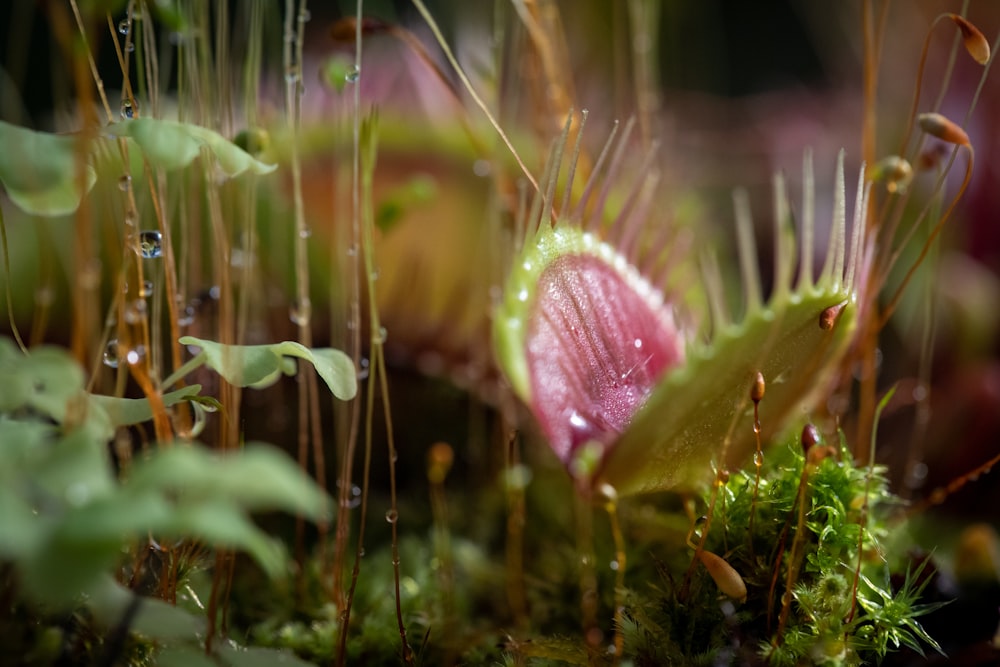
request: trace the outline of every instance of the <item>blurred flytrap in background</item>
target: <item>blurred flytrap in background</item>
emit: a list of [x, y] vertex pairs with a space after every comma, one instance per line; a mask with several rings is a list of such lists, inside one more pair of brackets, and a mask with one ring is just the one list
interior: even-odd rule
[[832, 6], [793, 2], [348, 2], [18, 0], [6, 7], [0, 101], [0, 201], [6, 334], [0, 346], [0, 633], [3, 664], [866, 664], [990, 664], [1000, 653], [1000, 561], [994, 513], [1000, 371], [997, 361], [996, 113], [990, 35], [1000, 29], [1000, 16], [990, 3], [860, 1]]

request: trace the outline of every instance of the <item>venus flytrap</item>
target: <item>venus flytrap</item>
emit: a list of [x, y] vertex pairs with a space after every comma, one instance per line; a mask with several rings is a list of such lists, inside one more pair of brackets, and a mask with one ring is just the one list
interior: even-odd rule
[[[843, 155], [838, 159], [834, 214], [826, 259], [815, 277], [811, 267], [812, 246], [796, 249], [783, 178], [775, 178], [776, 282], [769, 300], [761, 302], [755, 252], [746, 229], [740, 232], [745, 306], [742, 317], [730, 324], [723, 315], [729, 307], [710, 291], [708, 304], [683, 302], [641, 271], [641, 249], [619, 247], [636, 232], [630, 225], [657, 225], [653, 220], [637, 221], [621, 214], [605, 234], [584, 218], [585, 198], [571, 215], [556, 220], [544, 204], [529, 222], [523, 249], [514, 261], [504, 297], [493, 322], [498, 358], [515, 392], [531, 407], [554, 451], [584, 491], [606, 483], [622, 494], [656, 491], [693, 484], [702, 479], [711, 461], [742, 463], [757, 440], [753, 424], [766, 424], [763, 439], [770, 439], [797, 410], [808, 411], [835, 377], [855, 330], [857, 293], [865, 277], [863, 261], [868, 249], [862, 238], [869, 185], [859, 176], [854, 205], [853, 233], [848, 244]], [[803, 212], [802, 243], [813, 240], [814, 212]], [[758, 375], [767, 380], [767, 400], [750, 403]], [[805, 200], [812, 201], [812, 165], [808, 155], [804, 165]], [[737, 224], [745, 228], [752, 222], [741, 212]], [[794, 275], [797, 253], [803, 258], [797, 280]]]

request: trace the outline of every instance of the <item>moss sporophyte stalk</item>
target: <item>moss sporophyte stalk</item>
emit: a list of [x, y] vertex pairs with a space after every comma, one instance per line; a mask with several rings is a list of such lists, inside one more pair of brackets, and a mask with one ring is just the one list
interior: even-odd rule
[[[65, 0], [35, 17], [32, 3], [0, 3], [7, 39], [0, 48], [0, 232], [9, 337], [0, 335], [0, 665], [261, 665], [752, 665], [977, 664], [1000, 660], [1000, 548], [988, 484], [974, 484], [1000, 458], [986, 418], [996, 410], [997, 277], [980, 262], [992, 251], [974, 220], [991, 219], [997, 195], [978, 183], [995, 140], [991, 45], [978, 27], [1000, 20], [988, 2], [926, 16], [928, 3], [689, 3], [516, 0], [492, 3], [348, 3], [225, 1]], [[981, 523], [957, 529], [930, 508], [974, 490]], [[982, 245], [963, 252], [957, 229]]]

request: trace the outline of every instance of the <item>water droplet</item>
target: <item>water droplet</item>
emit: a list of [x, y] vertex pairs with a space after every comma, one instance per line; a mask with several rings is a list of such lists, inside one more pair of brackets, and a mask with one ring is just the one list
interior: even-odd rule
[[87, 484], [78, 481], [71, 484], [66, 488], [65, 495], [67, 503], [72, 506], [77, 507], [81, 506], [89, 500], [92, 494], [91, 489]]
[[77, 280], [80, 287], [86, 290], [91, 290], [96, 289], [100, 282], [101, 278], [101, 260], [95, 258], [86, 261], [79, 271]]
[[356, 66], [355, 66], [345, 74], [345, 81], [349, 83], [354, 83], [358, 81], [360, 77], [360, 69]]
[[298, 18], [299, 22], [305, 23], [311, 20], [311, 12], [307, 8], [303, 8], [300, 12]]
[[118, 368], [119, 364], [119, 348], [117, 339], [110, 339], [106, 346], [103, 355], [103, 364], [111, 368]]
[[387, 336], [387, 329], [384, 327], [379, 327], [378, 331], [373, 337], [373, 342], [377, 344], [381, 344], [386, 342]]
[[762, 452], [758, 450], [754, 452], [753, 457], [753, 461], [755, 466], [762, 466], [764, 462], [764, 457]]
[[125, 359], [131, 365], [138, 364], [145, 356], [145, 349], [143, 345], [138, 345], [126, 352]]
[[396, 510], [391, 509], [386, 512], [385, 518], [387, 522], [391, 524], [395, 524], [398, 519], [398, 514]]
[[137, 103], [135, 106], [130, 100], [126, 99], [121, 101], [120, 114], [122, 119], [125, 120], [134, 118], [137, 110]]
[[488, 177], [492, 171], [492, 164], [487, 160], [480, 159], [475, 161], [473, 165], [473, 173], [479, 177]]
[[926, 481], [928, 473], [928, 466], [922, 462], [916, 462], [908, 469], [905, 479], [905, 483], [908, 488], [913, 489], [917, 489], [923, 486]]
[[34, 299], [36, 305], [40, 307], [48, 307], [55, 301], [55, 291], [50, 287], [45, 287], [40, 287], [35, 290]]
[[144, 280], [138, 292], [138, 296], [142, 298], [147, 298], [153, 295], [153, 282], [150, 280]]
[[346, 254], [349, 256], [353, 257], [357, 255], [358, 247], [357, 249], [357, 244], [353, 244], [347, 248]]
[[305, 227], [300, 229], [298, 234], [300, 238], [305, 239], [309, 239], [312, 235], [312, 231], [310, 227]]
[[124, 310], [124, 319], [126, 323], [134, 325], [140, 323], [146, 318], [147, 312], [147, 306], [145, 300], [140, 298], [126, 304]]
[[295, 66], [291, 66], [286, 69], [285, 78], [286, 82], [290, 84], [296, 83], [299, 79], [299, 70]]
[[618, 571], [620, 566], [619, 562], [616, 560], [611, 560], [609, 566], [612, 571]]
[[178, 327], [187, 327], [194, 323], [196, 311], [194, 307], [190, 304], [185, 306], [181, 312], [181, 314], [178, 318]]
[[373, 281], [377, 281], [380, 275], [380, 271], [378, 269], [374, 269], [376, 270], [371, 271], [369, 275], [370, 281], [375, 282]]
[[634, 341], [634, 345], [635, 349], [641, 349], [643, 345], [643, 341], [641, 339], [637, 338]]
[[290, 307], [289, 312], [290, 320], [298, 326], [308, 326], [311, 320], [311, 300], [307, 297], [300, 302], [293, 303]]
[[369, 362], [368, 358], [362, 357], [359, 361], [359, 370], [357, 374], [357, 379], [360, 381], [367, 379], [369, 376]]
[[125, 46], [125, 52], [130, 53], [134, 52], [135, 50], [135, 43], [131, 41], [129, 41]]
[[118, 26], [118, 30], [119, 34], [125, 36], [129, 34], [131, 26], [131, 22], [128, 18], [124, 18], [119, 22]]
[[139, 238], [139, 248], [140, 254], [143, 258], [148, 259], [158, 258], [162, 256], [163, 249], [162, 246], [162, 237], [161, 233], [157, 231], [148, 230], [140, 233]]
[[125, 174], [119, 178], [118, 184], [120, 189], [124, 192], [128, 191], [131, 185], [132, 178], [129, 174]]
[[528, 299], [529, 295], [527, 288], [522, 288], [518, 294], [518, 300], [525, 303]]

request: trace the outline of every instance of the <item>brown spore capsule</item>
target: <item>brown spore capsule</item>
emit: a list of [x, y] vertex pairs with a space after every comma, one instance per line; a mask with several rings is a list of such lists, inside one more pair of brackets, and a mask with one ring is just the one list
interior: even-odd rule
[[947, 16], [954, 22], [961, 32], [964, 46], [971, 57], [980, 65], [986, 65], [990, 58], [990, 48], [989, 43], [981, 31], [974, 25], [964, 17], [952, 13]]
[[946, 142], [961, 146], [971, 146], [969, 138], [967, 134], [963, 129], [943, 115], [938, 113], [923, 113], [918, 116], [918, 122], [922, 131]]
[[808, 453], [811, 448], [821, 442], [821, 439], [818, 430], [815, 425], [811, 423], [807, 423], [803, 428], [801, 435], [801, 442], [804, 452]]
[[453, 449], [449, 444], [442, 442], [438, 442], [431, 446], [428, 452], [427, 458], [428, 470], [428, 477], [431, 482], [437, 484], [443, 483], [453, 463], [454, 457]]
[[826, 331], [832, 330], [836, 323], [841, 313], [846, 306], [846, 302], [841, 303], [827, 308], [820, 313], [819, 320], [819, 328]]
[[755, 376], [751, 391], [751, 398], [754, 403], [759, 403], [764, 397], [766, 389], [766, 384], [762, 372], [758, 371]]
[[747, 591], [745, 583], [741, 576], [729, 563], [719, 556], [709, 551], [700, 551], [696, 554], [722, 593], [736, 602], [743, 603], [747, 600]]

